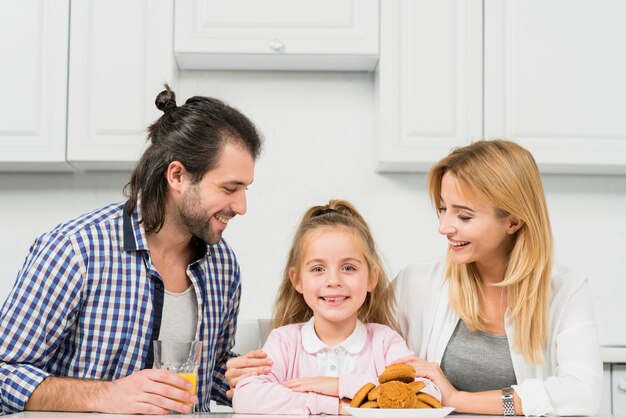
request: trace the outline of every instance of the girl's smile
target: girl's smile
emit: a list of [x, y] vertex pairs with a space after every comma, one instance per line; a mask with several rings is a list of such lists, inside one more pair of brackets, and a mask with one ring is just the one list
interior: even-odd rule
[[319, 298], [331, 306], [335, 305], [333, 306], [339, 305], [347, 301], [350, 298], [347, 296], [322, 296]]

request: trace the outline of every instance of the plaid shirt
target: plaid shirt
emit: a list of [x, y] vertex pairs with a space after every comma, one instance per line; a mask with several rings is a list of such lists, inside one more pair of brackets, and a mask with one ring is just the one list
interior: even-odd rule
[[[152, 340], [158, 339], [164, 292], [162, 279], [152, 265], [144, 231], [137, 211], [130, 217], [124, 214], [124, 204], [113, 204], [58, 226], [36, 240], [0, 313], [0, 413], [4, 414], [22, 411], [25, 404], [38, 384], [49, 375], [87, 379], [114, 380], [152, 366]], [[208, 411], [210, 398], [229, 405], [231, 401], [224, 395], [229, 386], [224, 382], [225, 363], [231, 357], [240, 297], [240, 272], [233, 250], [223, 240], [213, 246], [201, 245], [197, 259], [188, 266], [187, 273], [194, 287], [198, 305], [197, 339], [204, 342], [198, 382], [199, 411]]]

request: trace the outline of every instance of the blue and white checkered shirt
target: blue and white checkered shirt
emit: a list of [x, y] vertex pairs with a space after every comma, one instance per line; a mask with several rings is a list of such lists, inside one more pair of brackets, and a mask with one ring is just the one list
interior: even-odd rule
[[[87, 379], [114, 380], [152, 366], [152, 340], [158, 338], [164, 293], [163, 282], [151, 262], [144, 229], [139, 223], [137, 210], [131, 217], [124, 214], [124, 204], [113, 204], [60, 225], [37, 239], [31, 248], [14, 286], [0, 313], [0, 413], [4, 414], [22, 411], [25, 404], [38, 384], [49, 375]], [[199, 411], [208, 411], [210, 398], [229, 405], [231, 401], [224, 395], [229, 386], [224, 382], [225, 363], [231, 357], [240, 298], [240, 270], [232, 250], [223, 240], [213, 246], [199, 245], [199, 255], [188, 267], [187, 272], [195, 290], [198, 306], [197, 339], [204, 343], [198, 382]]]

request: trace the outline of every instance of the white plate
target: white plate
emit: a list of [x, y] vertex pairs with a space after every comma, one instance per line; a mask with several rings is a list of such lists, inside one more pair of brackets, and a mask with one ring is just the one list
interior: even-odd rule
[[451, 413], [454, 409], [453, 407], [433, 408], [403, 409], [391, 409], [383, 408], [385, 409], [371, 408], [355, 408], [347, 406], [343, 408], [352, 415], [358, 418], [378, 418], [389, 417], [412, 418], [441, 418], [446, 416]]

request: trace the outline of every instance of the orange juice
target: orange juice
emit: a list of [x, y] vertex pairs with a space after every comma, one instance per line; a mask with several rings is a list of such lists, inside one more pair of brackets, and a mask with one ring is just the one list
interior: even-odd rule
[[185, 373], [176, 373], [180, 376], [191, 383], [192, 385], [192, 389], [187, 391], [195, 395], [196, 394], [197, 382], [198, 377], [197, 373], [189, 372]]

